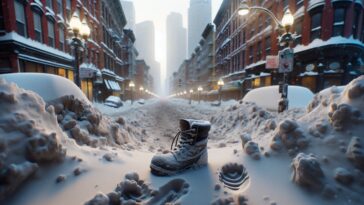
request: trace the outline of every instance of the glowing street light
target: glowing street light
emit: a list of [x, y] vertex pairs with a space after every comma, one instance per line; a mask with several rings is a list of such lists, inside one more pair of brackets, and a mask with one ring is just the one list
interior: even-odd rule
[[132, 105], [134, 100], [133, 97], [133, 93], [135, 85], [133, 81], [130, 81], [129, 84], [131, 95], [131, 103]]
[[217, 83], [219, 87], [218, 93], [219, 97], [219, 105], [221, 105], [222, 97], [222, 92], [221, 94], [222, 88], [224, 85], [224, 81], [221, 79], [219, 79]]
[[71, 17], [69, 26], [73, 32], [72, 45], [74, 47], [75, 63], [75, 75], [74, 73], [75, 78], [75, 82], [78, 87], [81, 87], [80, 73], [79, 70], [79, 52], [80, 48], [86, 46], [84, 45], [90, 35], [91, 31], [85, 19], [83, 19], [82, 23], [77, 13], [75, 12]]
[[200, 105], [200, 97], [201, 93], [203, 90], [203, 89], [200, 85], [197, 90], [198, 90], [198, 102]]

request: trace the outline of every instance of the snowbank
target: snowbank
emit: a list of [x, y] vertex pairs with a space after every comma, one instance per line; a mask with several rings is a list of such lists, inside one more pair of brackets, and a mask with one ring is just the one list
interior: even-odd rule
[[42, 97], [44, 101], [55, 100], [53, 99], [59, 98], [65, 95], [72, 95], [78, 99], [89, 103], [89, 101], [83, 93], [73, 82], [66, 78], [59, 76], [51, 74], [41, 73], [13, 73], [9, 74], [4, 74], [0, 75], [0, 78], [2, 78], [9, 82], [12, 82], [16, 84], [20, 87], [24, 89], [31, 90], [35, 92]]
[[8, 84], [2, 79], [0, 79], [0, 136], [0, 200], [13, 192], [26, 180], [36, 173], [39, 168], [50, 163], [62, 161], [65, 156], [66, 150], [63, 145], [65, 138], [61, 130], [58, 125], [56, 116], [54, 111], [54, 107], [50, 106], [46, 108], [44, 101], [35, 93], [18, 88], [14, 83]]

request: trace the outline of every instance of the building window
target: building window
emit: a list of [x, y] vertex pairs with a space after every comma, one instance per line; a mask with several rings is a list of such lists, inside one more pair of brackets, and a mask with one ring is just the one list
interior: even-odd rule
[[37, 12], [33, 12], [34, 31], [35, 33], [35, 40], [40, 41], [38, 42], [43, 42], [42, 29], [42, 16]]
[[296, 10], [297, 10], [301, 7], [303, 6], [304, 2], [304, 0], [296, 0]]
[[66, 0], [66, 14], [68, 19], [72, 18], [71, 17], [71, 0]]
[[301, 18], [297, 20], [294, 25], [296, 34], [295, 43], [296, 45], [301, 44], [302, 44], [302, 31], [303, 19]]
[[339, 8], [336, 8], [334, 11], [334, 20], [333, 31], [332, 36], [342, 36], [344, 32], [345, 13], [345, 8], [341, 8], [343, 7]]
[[26, 21], [25, 16], [25, 9], [24, 4], [16, 0], [14, 3], [15, 3], [15, 10], [16, 22], [17, 32], [21, 35], [25, 37], [27, 37]]
[[266, 55], [270, 55], [271, 53], [271, 37], [269, 36], [267, 37], [266, 37], [265, 41], [265, 45]]
[[59, 14], [63, 16], [63, 7], [62, 0], [57, 0], [57, 10]]
[[0, 5], [0, 30], [4, 30], [5, 28], [4, 22], [3, 9], [1, 2]]
[[53, 9], [52, 0], [46, 0], [46, 6], [51, 9]]
[[262, 43], [263, 42], [259, 41], [257, 47], [257, 61], [260, 60], [261, 60], [262, 56]]
[[64, 29], [60, 27], [59, 28], [59, 44], [60, 50], [64, 51], [64, 40], [65, 42], [64, 35]]
[[352, 34], [355, 39], [358, 38], [358, 30], [359, 22], [360, 10], [356, 9], [355, 8], [354, 15], [354, 20], [352, 30]]
[[249, 64], [252, 64], [253, 62], [253, 46], [250, 46], [249, 51]]
[[284, 0], [283, 3], [284, 3], [283, 8], [287, 8], [289, 3], [289, 0]]
[[320, 12], [316, 12], [318, 13], [314, 13], [311, 17], [311, 41], [314, 41], [312, 40], [317, 39], [321, 37], [321, 23], [322, 13]]
[[54, 22], [50, 20], [49, 19], [47, 23], [48, 27], [48, 45], [52, 47], [55, 47], [55, 33]]

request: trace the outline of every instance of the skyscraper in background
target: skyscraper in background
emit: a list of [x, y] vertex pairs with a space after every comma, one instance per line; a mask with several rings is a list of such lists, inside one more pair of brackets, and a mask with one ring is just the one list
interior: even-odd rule
[[185, 60], [186, 56], [186, 37], [187, 33], [186, 32], [186, 28], [183, 27], [183, 22], [181, 13], [172, 12], [167, 16], [166, 25], [166, 43], [167, 47], [166, 54], [166, 75], [168, 79], [173, 73], [173, 72], [177, 71], [181, 63]]
[[150, 72], [154, 80], [154, 89], [159, 90], [160, 90], [160, 63], [155, 60], [155, 30], [154, 23], [151, 21], [144, 21], [135, 25], [135, 30], [136, 40], [135, 44], [139, 54], [138, 58], [140, 59], [144, 59], [146, 63], [146, 64], [150, 66]]
[[195, 48], [198, 44], [199, 40], [201, 39], [201, 35], [203, 31], [207, 24], [211, 22], [211, 0], [190, 0], [190, 4], [188, 10], [188, 51], [187, 55], [190, 56]]
[[134, 30], [135, 26], [135, 9], [133, 1], [121, 0], [121, 2], [125, 16], [127, 20], [127, 26], [126, 24], [125, 28]]

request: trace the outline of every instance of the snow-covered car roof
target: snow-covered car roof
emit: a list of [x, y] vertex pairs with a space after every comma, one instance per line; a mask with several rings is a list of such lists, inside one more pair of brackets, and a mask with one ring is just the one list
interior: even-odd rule
[[86, 103], [90, 103], [88, 99], [84, 94], [80, 88], [76, 86], [76, 84], [68, 79], [57, 75], [44, 73], [12, 73], [10, 74], [1, 74], [0, 77], [4, 79], [8, 82], [12, 82], [16, 84], [23, 89], [30, 90], [36, 93], [42, 97], [45, 102], [50, 101], [66, 95], [72, 95], [77, 99], [85, 101]]
[[[254, 89], [250, 91], [244, 96], [243, 101], [246, 102], [254, 102], [259, 106], [266, 109], [274, 111], [278, 111], [278, 103], [281, 98], [281, 95], [278, 90], [278, 85], [273, 86], [268, 86]], [[308, 104], [313, 100], [314, 94], [307, 88], [299, 86], [288, 86], [288, 92], [289, 108], [306, 108]]]

